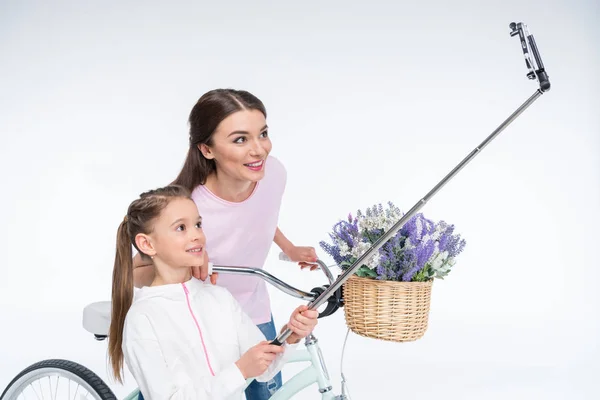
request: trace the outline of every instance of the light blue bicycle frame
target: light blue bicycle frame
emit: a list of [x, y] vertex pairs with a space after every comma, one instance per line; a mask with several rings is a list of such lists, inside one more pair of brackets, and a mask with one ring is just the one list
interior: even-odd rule
[[290, 399], [301, 390], [317, 382], [319, 392], [321, 393], [321, 399], [326, 400], [332, 400], [337, 397], [332, 393], [332, 388], [322, 353], [318, 344], [318, 340], [311, 334], [306, 339], [305, 343], [306, 349], [296, 351], [287, 363], [304, 362], [310, 362], [310, 365], [300, 372], [296, 374], [284, 383], [270, 399], [273, 400], [285, 400]]

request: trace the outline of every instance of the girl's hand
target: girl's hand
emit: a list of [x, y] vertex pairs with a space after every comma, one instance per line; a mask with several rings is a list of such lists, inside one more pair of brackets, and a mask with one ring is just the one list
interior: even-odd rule
[[296, 343], [301, 339], [309, 335], [314, 329], [318, 322], [318, 310], [309, 310], [305, 304], [297, 308], [292, 314], [290, 320], [286, 326], [288, 328], [293, 332], [288, 338], [287, 341], [291, 344]]
[[282, 346], [272, 345], [268, 341], [264, 341], [251, 348], [235, 363], [245, 379], [252, 378], [259, 376], [265, 372], [276, 357], [277, 355], [285, 350]]
[[309, 267], [312, 272], [319, 267], [315, 262], [317, 261], [317, 257], [315, 249], [313, 247], [293, 246], [285, 252], [285, 253], [292, 262], [298, 262], [302, 270], [303, 269]]

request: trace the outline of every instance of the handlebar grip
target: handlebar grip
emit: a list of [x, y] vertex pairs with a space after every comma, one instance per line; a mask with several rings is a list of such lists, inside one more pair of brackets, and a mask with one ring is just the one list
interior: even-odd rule
[[280, 252], [279, 255], [279, 260], [289, 262], [291, 262], [291, 260], [284, 252]]
[[[281, 252], [279, 254], [279, 260], [287, 262], [293, 262], [285, 253]], [[319, 269], [320, 269], [320, 266], [316, 268]]]

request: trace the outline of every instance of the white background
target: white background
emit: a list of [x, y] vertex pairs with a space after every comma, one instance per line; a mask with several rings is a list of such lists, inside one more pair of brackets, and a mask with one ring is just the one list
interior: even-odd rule
[[[429, 329], [422, 340], [404, 344], [383, 342], [350, 335], [344, 368], [354, 399], [391, 398], [432, 399], [599, 399], [598, 234], [600, 196], [599, 5], [598, 1], [502, 1], [354, 2], [347, 1], [267, 3], [243, 2], [54, 2], [14, 1], [0, 4], [0, 166], [1, 176], [0, 390], [27, 365], [45, 358], [67, 358], [86, 365], [108, 381], [105, 342], [96, 342], [81, 326], [81, 311], [87, 303], [109, 299], [116, 229], [128, 205], [140, 192], [171, 182], [181, 166], [187, 150], [187, 115], [200, 94], [219, 86], [250, 90], [266, 103], [274, 153], [288, 168], [288, 183], [280, 218], [280, 229], [297, 244], [317, 246], [338, 219], [375, 203], [392, 201], [406, 211], [535, 91], [536, 83], [528, 81], [518, 39], [509, 37], [508, 23], [524, 21], [535, 36], [553, 86], [422, 209], [427, 217], [453, 222], [468, 244], [448, 279], [434, 283]], [[341, 346], [346, 329], [342, 311], [320, 322], [317, 333], [338, 393]], [[306, 291], [324, 282], [321, 276], [278, 261], [274, 246], [266, 270]], [[298, 301], [272, 290], [275, 320], [281, 326]], [[122, 396], [136, 385], [130, 377], [124, 386], [110, 383], [116, 394]], [[304, 399], [318, 398], [313, 387], [297, 397]], [[284, 379], [296, 369], [286, 367]]]

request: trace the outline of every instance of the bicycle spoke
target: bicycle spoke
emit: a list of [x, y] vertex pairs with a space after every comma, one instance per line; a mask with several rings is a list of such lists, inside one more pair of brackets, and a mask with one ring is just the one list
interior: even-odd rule
[[60, 374], [57, 378], [56, 387], [55, 389], [54, 400], [56, 400], [56, 397], [58, 389], [60, 377]]
[[38, 397], [37, 392], [31, 383], [27, 386], [30, 386], [31, 387], [33, 391], [36, 396], [37, 399], [39, 400], [39, 395]]
[[39, 380], [37, 381], [40, 388], [40, 392], [42, 397], [42, 400], [46, 400], [44, 399], [43, 390], [41, 385], [41, 381]]
[[74, 399], [76, 399], [78, 390], [80, 386], [79, 384], [78, 384], [75, 392]]

